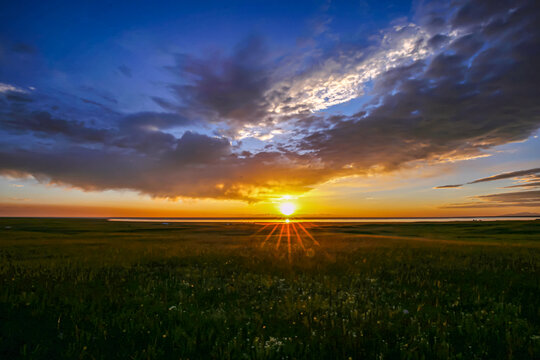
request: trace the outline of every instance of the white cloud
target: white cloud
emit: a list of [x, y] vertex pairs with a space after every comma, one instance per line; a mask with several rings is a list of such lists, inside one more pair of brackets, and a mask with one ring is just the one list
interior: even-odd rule
[[353, 54], [340, 54], [324, 61], [317, 69], [277, 83], [266, 94], [272, 110], [276, 113], [287, 115], [305, 112], [315, 112], [353, 99], [363, 94], [366, 84], [380, 75], [391, 69], [404, 64], [426, 58], [432, 54], [427, 42], [430, 37], [428, 31], [412, 23], [407, 25], [395, 27], [382, 36], [379, 47], [375, 50], [370, 48], [357, 51]]
[[27, 91], [12, 85], [4, 83], [0, 83], [0, 93], [11, 92], [27, 93]]

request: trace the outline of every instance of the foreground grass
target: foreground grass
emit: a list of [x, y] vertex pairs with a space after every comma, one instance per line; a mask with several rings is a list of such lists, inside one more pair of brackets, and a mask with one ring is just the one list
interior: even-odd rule
[[540, 359], [540, 222], [519, 222], [428, 224], [325, 224], [309, 230], [322, 245], [310, 254], [293, 245], [290, 259], [284, 246], [275, 249], [275, 243], [261, 247], [265, 234], [252, 235], [261, 227], [255, 224], [180, 224], [112, 223], [101, 220], [0, 219], [0, 358], [89, 359], [112, 358], [143, 359], [151, 358], [192, 359], [210, 358], [227, 359], [336, 358], [401, 359]]

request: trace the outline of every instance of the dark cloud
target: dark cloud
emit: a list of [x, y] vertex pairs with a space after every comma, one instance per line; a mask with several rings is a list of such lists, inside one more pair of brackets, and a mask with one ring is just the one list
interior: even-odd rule
[[471, 34], [468, 34], [460, 37], [456, 40], [451, 43], [449, 49], [463, 56], [471, 56], [478, 52], [482, 48], [483, 44], [482, 38], [475, 33]]
[[0, 124], [1, 128], [13, 133], [25, 133], [30, 132], [34, 133], [38, 136], [44, 136], [61, 135], [68, 138], [72, 141], [93, 142], [104, 142], [107, 138], [107, 133], [105, 130], [88, 127], [83, 123], [78, 121], [69, 121], [52, 117], [50, 113], [41, 111], [43, 112], [17, 113], [13, 113], [4, 115], [0, 115]]
[[[51, 140], [60, 138], [69, 143], [93, 143], [100, 146], [127, 149], [148, 154], [158, 154], [168, 151], [174, 147], [177, 139], [172, 135], [164, 131], [193, 125], [192, 121], [174, 113], [141, 112], [125, 116], [117, 115], [107, 128], [98, 128], [89, 121], [71, 120], [65, 119], [46, 111], [36, 111], [25, 103], [40, 102], [39, 97], [24, 93], [13, 93], [29, 99], [21, 105], [19, 100], [10, 97], [10, 93], [5, 97], [11, 105], [6, 106], [4, 112], [0, 112], [0, 130], [9, 134], [22, 135], [33, 135], [38, 138], [45, 138]], [[101, 105], [92, 101], [83, 99], [84, 103], [96, 105]], [[109, 111], [107, 107], [99, 106], [104, 110]]]
[[28, 94], [22, 93], [12, 92], [8, 92], [5, 96], [6, 100], [16, 103], [24, 103], [31, 102], [34, 100]]
[[[513, 12], [511, 16], [521, 18], [497, 37], [486, 33], [489, 23], [510, 17], [508, 7], [497, 12], [499, 7], [480, 6], [475, 12], [476, 25], [474, 39], [468, 34], [457, 38], [449, 44], [451, 50], [443, 51], [430, 60], [419, 60], [413, 64], [392, 69], [377, 79], [374, 86], [376, 93], [369, 112], [365, 116], [351, 117], [327, 130], [314, 133], [303, 140], [302, 150], [312, 151], [328, 166], [335, 168], [351, 165], [360, 172], [367, 169], [388, 171], [420, 161], [429, 162], [452, 161], [482, 155], [486, 149], [509, 142], [527, 139], [540, 125], [540, 104], [537, 100], [537, 85], [540, 80], [538, 68], [540, 61], [540, 28], [531, 28], [538, 20], [539, 9], [534, 2], [521, 2], [512, 4]], [[449, 31], [462, 32], [461, 24], [470, 25], [469, 16], [476, 2], [471, 1], [448, 26], [454, 26]], [[519, 36], [525, 29], [532, 30], [525, 36]], [[512, 35], [517, 37], [511, 43], [506, 40]], [[476, 17], [484, 8], [487, 14]]]
[[[146, 112], [134, 114], [119, 114], [96, 105], [103, 100], [112, 107], [119, 103], [114, 95], [88, 86], [79, 89], [93, 96], [76, 102], [91, 105], [92, 116], [77, 117], [76, 111], [62, 112], [52, 100], [43, 106], [44, 100], [4, 84], [0, 113], [0, 174], [32, 175], [42, 181], [90, 190], [130, 189], [154, 196], [175, 198], [179, 196], [254, 201], [271, 195], [306, 191], [316, 184], [341, 176], [393, 171], [404, 167], [473, 158], [498, 145], [526, 139], [540, 127], [540, 105], [537, 88], [540, 81], [540, 36], [538, 3], [533, 1], [498, 2], [462, 1], [451, 11], [428, 11], [418, 22], [426, 27], [410, 26], [400, 28], [383, 36], [380, 49], [333, 50], [322, 54], [311, 53], [300, 59], [272, 60], [260, 38], [250, 37], [227, 55], [216, 53], [201, 57], [181, 55], [170, 70], [179, 77], [169, 84], [174, 100], [152, 97], [164, 112]], [[290, 133], [259, 151], [235, 148], [230, 137], [209, 135], [211, 126], [227, 126], [235, 131], [262, 123], [273, 130], [295, 126]], [[540, 202], [537, 190], [478, 196], [472, 203], [449, 206], [534, 206]], [[359, 95], [365, 82], [373, 82], [372, 100], [352, 116], [328, 116], [310, 111], [326, 108], [324, 103], [346, 101]], [[514, 172], [495, 176], [519, 177], [534, 173]], [[353, 86], [342, 85], [351, 76]], [[188, 126], [200, 124], [196, 132]], [[291, 75], [291, 81], [284, 81], [285, 74]], [[497, 180], [491, 177], [474, 182]], [[396, 58], [401, 51], [407, 55]]]
[[251, 37], [238, 45], [231, 57], [225, 57], [219, 54], [215, 54], [205, 59], [196, 58], [189, 55], [182, 55], [177, 57], [177, 65], [169, 69], [187, 81], [185, 84], [170, 85], [175, 95], [181, 104], [192, 113], [202, 115], [210, 120], [229, 122], [233, 124], [243, 124], [263, 121], [267, 113], [267, 105], [264, 99], [264, 93], [270, 86], [269, 78], [270, 74], [266, 64], [266, 51], [262, 39], [257, 37]]
[[435, 189], [439, 189], [456, 188], [460, 188], [464, 185], [460, 184], [456, 184], [454, 185], [446, 185], [434, 187]]
[[[30, 175], [43, 182], [75, 187], [86, 190], [129, 189], [154, 196], [174, 198], [179, 196], [205, 198], [241, 199], [247, 201], [255, 201], [275, 193], [276, 189], [298, 192], [309, 190], [309, 186], [325, 177], [324, 169], [312, 169], [308, 158], [292, 153], [263, 151], [255, 154], [245, 151], [237, 155], [228, 139], [184, 130], [194, 122], [175, 113], [163, 113], [147, 112], [118, 117], [109, 128], [95, 128], [88, 122], [63, 119], [43, 111], [35, 111], [25, 105], [14, 108], [9, 106], [0, 115], [0, 132], [3, 136], [0, 142], [0, 174], [18, 177]], [[181, 131], [181, 137], [174, 136], [169, 130]], [[36, 139], [44, 139], [41, 144]], [[13, 140], [7, 135], [16, 136]]]
[[450, 41], [450, 37], [446, 35], [441, 34], [437, 34], [435, 35], [429, 39], [428, 44], [429, 46], [433, 48], [438, 49], [443, 45], [449, 42]]
[[271, 195], [276, 195], [276, 189], [287, 191], [307, 191], [314, 180], [325, 176], [321, 169], [311, 169], [298, 155], [264, 152], [245, 158], [241, 158], [231, 153], [230, 144], [226, 140], [188, 132], [168, 151], [156, 157], [140, 153], [125, 152], [121, 149], [109, 149], [74, 146], [58, 151], [54, 149], [27, 150], [20, 147], [10, 150], [0, 145], [0, 164], [2, 164], [2, 174], [20, 176], [31, 174], [40, 181], [61, 185], [68, 185], [87, 190], [130, 189], [155, 196], [173, 198], [180, 196], [187, 197], [237, 199], [248, 201], [256, 201]]
[[225, 161], [227, 156], [231, 154], [230, 149], [230, 144], [228, 140], [223, 138], [214, 138], [188, 131], [184, 133], [182, 137], [178, 140], [174, 151], [170, 153], [170, 160], [175, 164], [204, 164]]
[[[455, 15], [451, 20], [451, 24], [455, 27], [462, 28], [474, 28], [478, 26], [479, 22], [494, 18], [495, 17], [499, 17], [501, 14], [509, 11], [509, 3], [505, 1], [478, 0], [476, 1], [463, 2], [464, 4], [459, 9]], [[520, 2], [516, 2], [517, 5]]]

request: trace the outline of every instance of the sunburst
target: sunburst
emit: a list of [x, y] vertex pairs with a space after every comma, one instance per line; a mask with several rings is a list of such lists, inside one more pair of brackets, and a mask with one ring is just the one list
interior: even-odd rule
[[314, 256], [317, 250], [321, 250], [321, 245], [310, 232], [307, 228], [315, 226], [314, 224], [297, 222], [286, 219], [282, 222], [261, 224], [262, 226], [254, 235], [260, 234], [264, 237], [260, 245], [261, 249], [272, 249], [277, 253], [285, 249], [289, 262], [292, 262], [292, 255], [296, 250], [303, 255], [310, 257]]

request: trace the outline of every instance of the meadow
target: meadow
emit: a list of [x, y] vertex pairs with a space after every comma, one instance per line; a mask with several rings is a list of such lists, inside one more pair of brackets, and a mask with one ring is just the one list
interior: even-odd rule
[[[379, 224], [332, 223], [304, 224], [306, 232], [297, 225], [280, 226], [243, 223], [123, 223], [96, 219], [24, 219], [2, 218], [0, 222], [0, 359], [396, 359], [540, 359], [540, 221], [521, 221]], [[279, 246], [277, 234], [283, 231]]]

